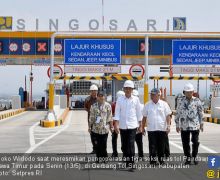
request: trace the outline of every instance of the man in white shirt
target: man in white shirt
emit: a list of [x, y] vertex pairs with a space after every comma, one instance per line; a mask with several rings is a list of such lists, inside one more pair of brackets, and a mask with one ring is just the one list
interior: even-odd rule
[[164, 163], [163, 159], [164, 157], [165, 146], [166, 138], [166, 133], [168, 134], [170, 131], [170, 124], [171, 118], [170, 116], [172, 112], [168, 104], [164, 101], [160, 100], [160, 90], [154, 87], [151, 91], [151, 101], [148, 102], [144, 107], [143, 112], [142, 110], [143, 115], [142, 124], [142, 131], [144, 131], [145, 124], [147, 123], [147, 128], [148, 136], [149, 146], [150, 164], [156, 164], [157, 161], [156, 156], [158, 157], [158, 160], [160, 164]]
[[132, 164], [134, 163], [135, 147], [134, 145], [136, 133], [138, 127], [138, 131], [141, 132], [141, 120], [142, 116], [140, 103], [139, 98], [132, 95], [132, 92], [134, 88], [134, 82], [130, 80], [126, 80], [124, 84], [124, 88], [125, 96], [121, 96], [121, 97], [117, 99], [115, 111], [115, 118], [114, 116], [115, 123], [115, 132], [118, 133], [120, 128], [122, 146], [123, 156], [127, 158], [127, 162], [126, 160], [127, 166], [131, 167], [130, 166], [130, 162]]

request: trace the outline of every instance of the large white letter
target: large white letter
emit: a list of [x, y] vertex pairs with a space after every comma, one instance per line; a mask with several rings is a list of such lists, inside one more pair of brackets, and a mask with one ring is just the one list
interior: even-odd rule
[[[98, 30], [99, 26], [99, 22], [95, 19], [93, 19], [89, 21], [89, 29], [92, 30]], [[95, 25], [95, 27], [92, 26], [93, 22]]]
[[[71, 19], [69, 22], [69, 29], [73, 31], [76, 30], [80, 29], [79, 28], [79, 23], [77, 19]], [[74, 23], [73, 25], [72, 27], [72, 23]]]
[[134, 28], [134, 31], [137, 31], [137, 28], [135, 23], [133, 19], [131, 19], [127, 28], [127, 32], [128, 31], [132, 28]]
[[17, 22], [17, 26], [16, 26], [18, 30], [20, 30], [24, 31], [25, 29], [25, 20], [23, 19], [18, 19]]

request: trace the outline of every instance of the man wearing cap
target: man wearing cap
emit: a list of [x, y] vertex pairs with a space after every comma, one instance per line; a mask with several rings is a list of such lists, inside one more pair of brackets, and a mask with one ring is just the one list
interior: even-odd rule
[[148, 138], [149, 144], [149, 148], [150, 164], [155, 165], [157, 162], [157, 157], [160, 164], [162, 164], [165, 162], [163, 161], [165, 150], [165, 146], [167, 135], [170, 131], [170, 123], [171, 119], [170, 114], [171, 116], [172, 112], [166, 101], [160, 100], [160, 90], [154, 87], [151, 91], [151, 101], [148, 102], [144, 107], [142, 113], [143, 113], [142, 126], [142, 130], [144, 133], [144, 128], [146, 123], [147, 125]]
[[[191, 83], [187, 83], [184, 88], [184, 94], [185, 96], [180, 100], [178, 105], [177, 108], [175, 119], [176, 125], [176, 130], [178, 133], [181, 132], [181, 136], [184, 154], [186, 158], [185, 164], [187, 165], [191, 164], [191, 159], [193, 159], [195, 165], [199, 164], [198, 163], [196, 159], [198, 153], [199, 143], [199, 134], [200, 130], [203, 131], [203, 107], [201, 102], [199, 98], [195, 97], [193, 97], [194, 89], [193, 85]], [[192, 155], [191, 157], [190, 146], [190, 135], [191, 133], [192, 149]]]
[[103, 91], [99, 91], [97, 95], [97, 102], [92, 105], [90, 111], [89, 123], [89, 127], [88, 131], [93, 133], [96, 139], [96, 155], [98, 159], [98, 162], [101, 162], [99, 161], [100, 159], [98, 158], [107, 157], [107, 139], [109, 131], [109, 130], [113, 131], [112, 114], [111, 105], [107, 102], [105, 100], [105, 94]]
[[[88, 123], [89, 125], [90, 110], [91, 106], [95, 103], [97, 102], [97, 97], [98, 87], [94, 84], [90, 86], [90, 96], [89, 96], [85, 99], [85, 103], [84, 106], [86, 110], [88, 113]], [[95, 154], [96, 153], [95, 150], [96, 150], [95, 143], [96, 140], [95, 139], [94, 133], [92, 131], [90, 134], [91, 141], [93, 146], [93, 150], [92, 150], [91, 154]]]
[[123, 154], [126, 159], [126, 165], [133, 170], [134, 157], [135, 153], [135, 148], [134, 146], [135, 138], [137, 130], [141, 132], [141, 119], [142, 115], [141, 112], [141, 108], [139, 98], [132, 95], [132, 92], [134, 88], [134, 82], [130, 80], [126, 80], [124, 84], [124, 88], [125, 96], [122, 97], [118, 99], [116, 103], [115, 114], [114, 121], [115, 119], [115, 129], [116, 133], [119, 133], [119, 128], [120, 130]]

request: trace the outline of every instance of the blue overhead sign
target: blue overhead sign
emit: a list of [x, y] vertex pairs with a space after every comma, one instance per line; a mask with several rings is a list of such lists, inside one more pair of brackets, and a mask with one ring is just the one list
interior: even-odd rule
[[64, 40], [64, 63], [67, 64], [81, 64], [79, 65], [86, 64], [121, 64], [121, 40], [119, 39], [68, 39]]
[[218, 40], [173, 40], [172, 48], [173, 62], [174, 65], [193, 65], [191, 64], [198, 65], [213, 65], [220, 64], [220, 41]]

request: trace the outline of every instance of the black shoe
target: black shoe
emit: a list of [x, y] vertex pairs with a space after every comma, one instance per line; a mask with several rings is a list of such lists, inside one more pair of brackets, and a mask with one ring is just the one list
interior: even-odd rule
[[138, 161], [144, 161], [144, 157], [143, 156], [139, 156], [138, 159]]
[[159, 163], [161, 166], [165, 165], [165, 162], [164, 161], [160, 161]]
[[129, 172], [135, 172], [136, 169], [134, 165], [136, 164], [132, 163], [128, 163], [127, 166]]
[[110, 157], [118, 157], [118, 153], [112, 153], [112, 156]]
[[130, 168], [130, 163], [128, 162], [127, 161], [125, 166], [126, 168]]
[[165, 154], [165, 159], [168, 160], [170, 156], [170, 154]]
[[186, 160], [184, 164], [185, 165], [191, 165], [191, 161], [187, 160]]
[[155, 166], [157, 166], [158, 165], [157, 161], [150, 161], [150, 165]]
[[129, 170], [127, 171], [131, 172], [135, 172], [136, 169], [134, 168], [129, 168]]
[[198, 165], [199, 162], [196, 160], [194, 160], [194, 165]]
[[93, 150], [90, 154], [95, 154], [97, 153]]

